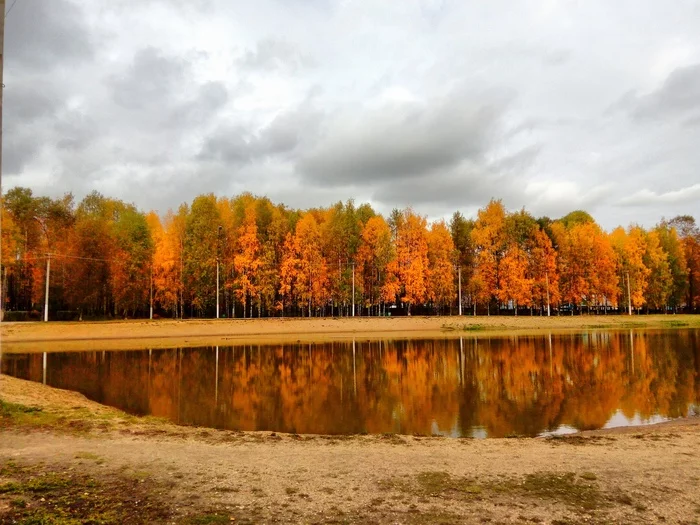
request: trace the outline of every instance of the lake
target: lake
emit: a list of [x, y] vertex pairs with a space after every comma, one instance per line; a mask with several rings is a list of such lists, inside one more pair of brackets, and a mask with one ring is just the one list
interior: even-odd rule
[[175, 423], [225, 429], [331, 434], [388, 433], [474, 437], [532, 436], [627, 425], [647, 424], [694, 413], [700, 398], [700, 329], [599, 331], [537, 335], [494, 336], [467, 334], [461, 338], [376, 340], [359, 339], [307, 344], [281, 344], [160, 349], [129, 351], [101, 351], [96, 341], [95, 351], [3, 355], [1, 369], [6, 374], [84, 393], [88, 398], [133, 414], [166, 417]]

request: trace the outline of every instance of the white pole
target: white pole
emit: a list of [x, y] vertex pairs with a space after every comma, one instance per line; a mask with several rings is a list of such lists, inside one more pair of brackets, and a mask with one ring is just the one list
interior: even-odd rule
[[632, 313], [631, 292], [630, 288], [630, 284], [629, 271], [626, 272], [627, 279], [627, 283], [628, 301], [628, 313], [631, 317]]
[[150, 304], [149, 319], [152, 320], [153, 318], [153, 266], [151, 263], [150, 282]]
[[47, 373], [47, 352], [43, 352], [42, 361], [43, 381], [42, 381], [44, 385], [46, 385]]
[[48, 322], [49, 308], [49, 292], [50, 272], [50, 268], [51, 254], [47, 254], [47, 264], [46, 275], [45, 294], [44, 317], [44, 322]]
[[546, 271], [546, 283], [547, 303], [547, 316], [551, 316], [550, 307], [550, 300], [549, 287], [548, 274]]
[[353, 260], [352, 267], [352, 317], [356, 316], [355, 315], [355, 264]]
[[458, 301], [459, 299], [458, 312], [459, 316], [462, 316], [462, 295], [461, 274], [461, 266], [462, 265], [458, 266]]
[[217, 281], [216, 288], [216, 318], [219, 319], [220, 315], [219, 282], [219, 261], [217, 256], [216, 269], [216, 283]]

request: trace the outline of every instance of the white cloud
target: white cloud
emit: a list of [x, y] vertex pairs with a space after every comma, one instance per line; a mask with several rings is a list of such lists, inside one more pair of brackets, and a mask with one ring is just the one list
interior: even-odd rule
[[627, 197], [620, 199], [619, 204], [625, 206], [647, 206], [662, 203], [666, 204], [695, 202], [696, 204], [700, 204], [700, 183], [676, 190], [664, 192], [656, 192], [645, 188], [638, 191]]

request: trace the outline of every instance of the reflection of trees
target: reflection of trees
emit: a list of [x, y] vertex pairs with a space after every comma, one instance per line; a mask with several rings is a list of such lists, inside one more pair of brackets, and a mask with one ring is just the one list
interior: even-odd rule
[[[355, 342], [158, 350], [148, 351], [49, 354], [48, 383], [54, 386], [81, 391], [91, 398], [136, 413], [168, 417], [176, 422], [232, 429], [251, 429], [311, 433], [399, 432], [429, 434], [435, 430], [452, 434], [471, 435], [473, 427], [483, 427], [491, 437], [513, 433], [533, 435], [565, 425], [581, 429], [601, 428], [618, 409], [627, 417], [681, 416], [700, 395], [700, 330], [679, 331], [597, 332], [551, 336], [516, 336], [497, 338], [469, 336], [461, 339]], [[11, 355], [3, 355], [2, 372], [42, 381], [42, 355]]]

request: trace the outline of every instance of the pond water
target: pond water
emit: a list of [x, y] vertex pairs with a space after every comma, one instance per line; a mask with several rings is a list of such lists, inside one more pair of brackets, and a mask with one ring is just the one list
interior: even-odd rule
[[128, 351], [101, 351], [2, 355], [2, 373], [80, 392], [89, 398], [133, 414], [166, 417], [176, 423], [226, 429], [332, 434], [389, 433], [474, 437], [531, 436], [616, 426], [652, 423], [693, 413], [700, 398], [700, 329], [665, 331], [597, 331], [565, 334], [491, 337], [468, 335], [461, 338], [339, 341], [307, 344], [285, 344], [180, 348]]

